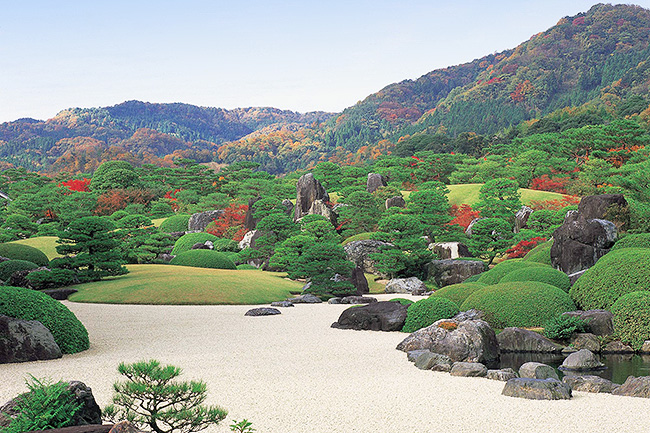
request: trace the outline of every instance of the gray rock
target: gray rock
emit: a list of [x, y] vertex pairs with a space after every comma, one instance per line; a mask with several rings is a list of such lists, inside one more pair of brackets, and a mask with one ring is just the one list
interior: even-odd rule
[[369, 173], [367, 179], [367, 184], [366, 189], [368, 193], [372, 193], [381, 188], [387, 186], [387, 183], [381, 174], [375, 173]]
[[601, 348], [600, 341], [597, 336], [591, 333], [578, 333], [573, 335], [571, 339], [571, 344], [576, 350], [586, 349], [592, 352], [599, 353]]
[[620, 209], [626, 208], [628, 204], [626, 200], [622, 194], [599, 194], [601, 195], [584, 196], [581, 200], [578, 206], [578, 213], [588, 219], [607, 219], [613, 216], [607, 214], [611, 207], [616, 207]]
[[295, 207], [291, 200], [287, 199], [283, 199], [281, 203], [284, 208], [285, 208], [285, 212], [284, 210], [285, 215], [290, 216], [294, 214], [294, 209]]
[[[489, 362], [498, 359], [499, 355], [498, 343], [494, 332], [485, 321], [478, 320], [458, 322], [451, 320], [440, 320], [429, 326], [416, 331], [399, 343], [397, 349], [407, 352], [412, 350], [425, 349], [448, 356], [454, 361], [477, 362]], [[443, 323], [454, 322], [458, 325], [456, 329], [448, 330], [438, 325]]]
[[308, 215], [320, 215], [324, 217], [329, 221], [335, 224], [336, 220], [336, 214], [332, 212], [332, 207], [323, 200], [315, 200], [310, 207], [308, 211]]
[[261, 308], [256, 308], [248, 310], [245, 314], [245, 316], [255, 316], [253, 317], [262, 316], [278, 315], [282, 313], [278, 309], [274, 308], [264, 307], [259, 307]]
[[474, 309], [470, 309], [470, 310], [460, 312], [455, 316], [452, 319], [458, 322], [461, 322], [469, 320], [482, 320], [484, 316], [484, 313], [478, 310]]
[[485, 271], [485, 266], [483, 262], [479, 260], [461, 260], [448, 259], [444, 260], [432, 260], [427, 266], [428, 280], [435, 280], [438, 287], [442, 287], [454, 284], [461, 283], [471, 276], [479, 274]]
[[519, 372], [519, 376], [522, 378], [545, 379], [550, 378], [554, 379], [559, 380], [558, 376], [554, 368], [548, 365], [542, 363], [536, 362], [528, 362], [520, 366]]
[[316, 200], [320, 200], [324, 202], [329, 202], [329, 195], [319, 181], [315, 179], [312, 173], [307, 173], [299, 178], [296, 188], [297, 192], [294, 216], [294, 220], [298, 220], [308, 214], [313, 204]]
[[271, 307], [280, 307], [285, 308], [290, 307], [294, 307], [294, 304], [290, 301], [284, 300], [286, 301], [279, 301], [273, 302], [271, 303]]
[[159, 255], [158, 253], [157, 259], [163, 262], [169, 263], [175, 256], [167, 253], [160, 253]]
[[352, 307], [347, 309], [342, 312], [337, 322], [332, 324], [332, 328], [344, 329], [386, 331], [397, 331], [401, 330], [405, 323], [408, 307], [400, 304], [397, 302], [383, 301], [381, 302], [375, 302], [359, 307]]
[[570, 285], [573, 286], [578, 279], [588, 270], [586, 269], [573, 273], [569, 274], [568, 273], [569, 281]]
[[427, 287], [421, 280], [416, 277], [410, 277], [408, 278], [396, 278], [392, 279], [386, 284], [385, 289], [385, 293], [395, 293], [404, 294], [421, 295], [428, 291]]
[[406, 207], [406, 203], [403, 197], [401, 196], [396, 196], [390, 198], [385, 201], [385, 208], [388, 209], [392, 207], [397, 207], [404, 208]]
[[475, 223], [484, 218], [476, 218], [472, 220], [465, 231], [465, 234], [469, 237], [471, 238], [472, 234], [472, 229]]
[[294, 298], [287, 299], [287, 301], [291, 302], [294, 304], [306, 303], [307, 304], [318, 303], [322, 303], [322, 300], [318, 297], [314, 295], [310, 294], [303, 294]]
[[428, 350], [412, 350], [414, 351], [407, 352], [407, 360], [410, 362], [416, 362], [417, 359], [421, 356], [427, 353], [433, 353]]
[[340, 297], [334, 297], [329, 299], [328, 299], [327, 303], [330, 304], [335, 304], [333, 305], [341, 304], [342, 298]]
[[212, 250], [214, 247], [212, 242], [211, 241], [208, 241], [204, 242], [199, 242], [194, 244], [191, 248], [193, 250], [199, 249]]
[[209, 223], [219, 218], [224, 214], [224, 210], [212, 210], [193, 214], [190, 218], [188, 222], [188, 231], [194, 231], [203, 232], [206, 228]]
[[565, 375], [562, 380], [562, 381], [570, 386], [573, 391], [597, 393], [611, 393], [621, 385], [619, 385], [601, 377], [592, 375], [578, 376], [573, 376]]
[[618, 340], [608, 343], [605, 347], [601, 348], [601, 353], [606, 354], [611, 354], [609, 353], [618, 354], [630, 354], [635, 352], [633, 348], [625, 344]]
[[357, 267], [352, 270], [350, 277], [343, 277], [339, 274], [335, 274], [333, 280], [338, 282], [339, 281], [348, 281], [355, 287], [357, 295], [361, 295], [369, 293], [369, 289], [368, 282], [362, 269]]
[[375, 267], [375, 262], [369, 256], [374, 253], [379, 253], [382, 247], [392, 245], [390, 244], [376, 240], [360, 240], [356, 241], [350, 242], [344, 246], [344, 249], [348, 260], [352, 261], [359, 268], [364, 272], [376, 274], [380, 274]]
[[453, 376], [470, 377], [483, 377], [487, 376], [487, 370], [486, 366], [481, 363], [473, 362], [454, 362], [449, 373]]
[[646, 376], [640, 377], [629, 376], [626, 380], [623, 385], [612, 391], [612, 394], [621, 396], [625, 396], [646, 398], [650, 398], [650, 376]]
[[569, 346], [563, 348], [561, 353], [564, 355], [568, 356], [570, 354], [574, 353], [578, 351], [576, 348]]
[[245, 233], [242, 239], [238, 245], [240, 249], [252, 248], [255, 249], [255, 241], [264, 234], [258, 230], [253, 230]]
[[646, 340], [643, 344], [639, 351], [642, 354], [650, 354], [650, 340]]
[[536, 332], [514, 327], [506, 328], [496, 336], [497, 338], [501, 352], [520, 352], [543, 353], [558, 353], [562, 351], [562, 346], [556, 344], [549, 339]]
[[582, 349], [577, 352], [570, 354], [559, 368], [563, 370], [581, 371], [601, 369], [605, 367], [596, 357], [592, 352], [587, 349]]
[[527, 206], [523, 206], [515, 213], [515, 222], [514, 233], [519, 233], [522, 229], [527, 228], [527, 222], [530, 216], [533, 212], [533, 209]]
[[65, 288], [61, 288], [57, 289], [50, 289], [42, 290], [42, 292], [56, 300], [67, 300], [69, 296], [77, 292], [77, 289]]
[[607, 310], [577, 310], [579, 311], [566, 312], [562, 315], [577, 317], [583, 320], [587, 325], [587, 329], [590, 333], [601, 336], [607, 335], [611, 335], [613, 331], [612, 313]]
[[501, 395], [513, 397], [537, 400], [556, 400], [571, 399], [572, 395], [571, 388], [567, 385], [555, 379], [514, 378], [507, 381]]
[[511, 368], [503, 368], [505, 369], [493, 370], [488, 370], [486, 378], [493, 380], [503, 381], [505, 382], [513, 378], [517, 378], [518, 374]]
[[440, 259], [456, 259], [462, 257], [472, 257], [467, 246], [459, 242], [440, 242], [438, 243], [430, 244], [428, 248]]
[[249, 231], [255, 230], [256, 226], [259, 221], [259, 219], [253, 217], [254, 205], [257, 201], [261, 200], [262, 197], [259, 196], [255, 197], [249, 198], [247, 211], [245, 215], [244, 222], [244, 228]]
[[54, 359], [62, 357], [62, 353], [51, 332], [41, 323], [37, 321], [28, 321], [0, 315], [0, 363], [10, 363]]
[[428, 351], [424, 351], [426, 352], [417, 357], [415, 361], [415, 366], [422, 370], [428, 370], [449, 372], [452, 368], [452, 363], [451, 359], [447, 356], [435, 353]]
[[349, 296], [341, 298], [340, 303], [343, 304], [368, 304], [372, 303], [377, 302], [377, 299], [373, 297], [359, 296]]

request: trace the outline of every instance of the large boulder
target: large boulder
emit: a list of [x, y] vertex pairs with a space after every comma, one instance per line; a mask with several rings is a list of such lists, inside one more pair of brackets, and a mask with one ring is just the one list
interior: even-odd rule
[[428, 280], [434, 279], [439, 288], [449, 285], [461, 283], [471, 276], [479, 274], [485, 271], [485, 266], [483, 262], [479, 260], [464, 260], [447, 259], [443, 260], [432, 260], [427, 266]]
[[355, 267], [350, 275], [349, 280], [353, 285], [357, 291], [357, 294], [361, 295], [369, 293], [369, 287], [367, 279], [362, 269], [358, 267]]
[[10, 363], [54, 359], [62, 357], [62, 353], [60, 348], [54, 339], [51, 332], [41, 323], [37, 321], [30, 321], [8, 317], [0, 314], [0, 364], [5, 363]]
[[623, 384], [611, 393], [615, 395], [635, 397], [650, 398], [650, 376], [646, 376], [640, 377], [629, 376]]
[[438, 243], [430, 244], [428, 248], [440, 259], [456, 259], [462, 257], [472, 257], [467, 246], [459, 242], [440, 242]]
[[497, 335], [499, 346], [501, 352], [513, 352], [518, 353], [522, 352], [537, 353], [560, 353], [563, 347], [536, 332], [524, 329], [513, 327], [505, 328], [505, 329]]
[[425, 349], [449, 356], [453, 361], [478, 362], [486, 363], [499, 359], [499, 349], [495, 333], [485, 321], [479, 320], [471, 320], [460, 322], [449, 319], [445, 319], [436, 322], [428, 327], [420, 329], [413, 333], [398, 344], [397, 349], [406, 352]]
[[258, 230], [253, 230], [245, 233], [242, 239], [238, 245], [240, 249], [244, 249], [249, 248], [255, 249], [255, 241], [261, 237], [263, 233]]
[[376, 240], [360, 240], [356, 241], [350, 242], [344, 246], [344, 249], [348, 260], [353, 262], [359, 268], [364, 272], [376, 274], [380, 274], [375, 267], [375, 262], [370, 257], [371, 254], [380, 252], [381, 248], [391, 244]]
[[562, 370], [582, 371], [591, 370], [595, 370], [605, 368], [605, 365], [599, 361], [591, 351], [587, 349], [583, 349], [571, 354], [567, 357], [559, 368]]
[[451, 370], [453, 362], [448, 356], [436, 353], [429, 351], [422, 351], [423, 353], [419, 354], [415, 359], [415, 366], [420, 369], [424, 370], [428, 370], [448, 372]]
[[485, 365], [481, 363], [475, 362], [455, 362], [452, 366], [450, 373], [452, 376], [469, 377], [483, 377], [487, 376], [487, 369]]
[[287, 199], [283, 199], [281, 203], [282, 205], [285, 209], [284, 211], [285, 215], [290, 216], [295, 213], [293, 212], [295, 207], [291, 200]]
[[610, 342], [603, 347], [601, 347], [601, 353], [606, 354], [630, 354], [636, 351], [630, 346], [624, 343], [619, 340], [615, 340]]
[[558, 376], [554, 368], [546, 364], [541, 363], [537, 362], [526, 362], [520, 366], [519, 371], [519, 376], [522, 378], [545, 379], [550, 378], [554, 379], [559, 380]]
[[610, 335], [613, 333], [613, 322], [612, 320], [613, 316], [611, 312], [607, 310], [579, 310], [577, 311], [566, 312], [562, 315], [581, 318], [587, 325], [587, 331], [593, 334], [601, 336]]
[[385, 208], [388, 209], [392, 207], [397, 207], [404, 208], [406, 207], [406, 203], [404, 198], [400, 195], [401, 196], [397, 196], [386, 199], [385, 204]]
[[522, 229], [527, 228], [527, 222], [530, 216], [533, 212], [533, 209], [527, 206], [523, 206], [515, 213], [515, 223], [514, 232], [519, 233]]
[[385, 289], [386, 293], [413, 294], [411, 295], [422, 295], [428, 291], [427, 287], [421, 280], [416, 277], [411, 277], [409, 278], [396, 278], [392, 279], [386, 284]]
[[397, 302], [384, 301], [382, 302], [374, 302], [364, 306], [358, 307], [352, 307], [343, 311], [337, 322], [332, 324], [332, 328], [345, 329], [385, 331], [400, 331], [404, 325], [406, 319], [408, 307]]
[[308, 211], [308, 215], [320, 215], [326, 218], [326, 219], [336, 225], [336, 220], [337, 216], [332, 210], [332, 206], [322, 200], [315, 200], [310, 207]]
[[367, 177], [367, 184], [366, 189], [368, 193], [372, 193], [377, 190], [386, 186], [387, 186], [387, 182], [381, 174], [377, 173], [369, 173]]
[[571, 346], [577, 350], [586, 349], [592, 352], [597, 353], [601, 351], [601, 346], [599, 338], [595, 335], [591, 333], [576, 333], [571, 338]]
[[297, 193], [294, 217], [294, 220], [298, 220], [308, 214], [313, 204], [316, 200], [320, 200], [324, 202], [329, 202], [329, 195], [319, 181], [315, 179], [312, 173], [307, 173], [299, 178], [296, 189], [297, 189]]
[[563, 383], [556, 379], [513, 378], [507, 381], [501, 395], [537, 400], [556, 400], [571, 399], [572, 395], [571, 389], [567, 384]]
[[518, 377], [518, 374], [511, 368], [503, 368], [505, 369], [493, 370], [488, 370], [486, 376], [488, 379], [501, 381], [506, 382], [510, 379]]
[[78, 290], [69, 288], [61, 288], [57, 289], [48, 289], [41, 291], [56, 300], [67, 300], [69, 296], [79, 291]]
[[281, 313], [278, 309], [274, 308], [266, 307], [260, 307], [258, 308], [254, 308], [247, 311], [244, 315], [246, 316], [250, 316], [257, 317], [261, 316], [280, 315]]
[[573, 376], [565, 375], [562, 380], [562, 381], [570, 386], [573, 391], [597, 393], [611, 393], [620, 386], [608, 380], [601, 377], [592, 375], [578, 376]]
[[[624, 214], [628, 205], [627, 201], [622, 194], [603, 194], [583, 197], [578, 206], [578, 213], [587, 219], [614, 219], [613, 222], [624, 225], [626, 217]], [[614, 217], [622, 217], [624, 220], [618, 220]]]
[[245, 215], [244, 222], [244, 228], [248, 230], [248, 231], [255, 230], [256, 226], [259, 221], [259, 219], [253, 217], [253, 206], [257, 201], [261, 200], [261, 196], [256, 196], [258, 197], [249, 198], [247, 211]]
[[318, 297], [312, 294], [307, 293], [301, 295], [294, 298], [286, 299], [289, 301], [293, 303], [294, 304], [307, 304], [322, 303], [322, 300]]
[[213, 210], [192, 214], [188, 222], [188, 231], [193, 232], [204, 232], [209, 223], [219, 218], [224, 214], [224, 210]]

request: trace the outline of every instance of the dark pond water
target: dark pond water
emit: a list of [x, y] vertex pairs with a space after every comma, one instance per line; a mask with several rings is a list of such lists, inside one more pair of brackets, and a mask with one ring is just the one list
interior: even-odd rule
[[[579, 372], [578, 375], [596, 375], [620, 384], [624, 383], [628, 376], [650, 376], [650, 355], [607, 354], [599, 356], [600, 361], [607, 366], [605, 369], [586, 372]], [[526, 362], [539, 362], [555, 367], [561, 380], [564, 375], [570, 375], [575, 373], [562, 371], [557, 369], [565, 359], [565, 355], [559, 354], [511, 353], [502, 354], [498, 364], [489, 368], [504, 368], [509, 367], [517, 371], [522, 364]]]

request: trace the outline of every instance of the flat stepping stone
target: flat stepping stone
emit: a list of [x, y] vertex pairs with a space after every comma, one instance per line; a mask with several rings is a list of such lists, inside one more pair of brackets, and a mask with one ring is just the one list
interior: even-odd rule
[[279, 309], [273, 308], [263, 307], [261, 308], [256, 308], [249, 310], [245, 313], [245, 316], [263, 316], [278, 315], [282, 313], [278, 310]]

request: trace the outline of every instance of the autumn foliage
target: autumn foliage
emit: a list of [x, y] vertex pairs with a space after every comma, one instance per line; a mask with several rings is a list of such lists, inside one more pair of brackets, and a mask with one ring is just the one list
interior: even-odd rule
[[144, 189], [113, 189], [99, 196], [95, 210], [95, 215], [112, 215], [115, 211], [124, 209], [128, 204], [141, 204], [146, 206], [155, 198], [155, 194], [152, 191]]
[[212, 223], [210, 223], [206, 229], [207, 232], [218, 237], [229, 238], [237, 241], [241, 240], [246, 232], [245, 228], [243, 225], [248, 207], [247, 205], [240, 205], [232, 204], [224, 209], [224, 213]]
[[554, 192], [562, 194], [567, 194], [566, 186], [570, 179], [569, 177], [559, 177], [551, 178], [545, 174], [532, 180], [530, 186], [531, 189], [543, 191], [547, 191]]
[[540, 243], [546, 241], [546, 238], [540, 237], [536, 237], [528, 240], [523, 240], [518, 243], [506, 251], [509, 259], [516, 258], [521, 258], [523, 257]]
[[465, 231], [471, 222], [471, 221], [479, 217], [480, 212], [478, 211], [472, 210], [471, 206], [464, 204], [460, 205], [462, 206], [454, 205], [451, 206], [450, 213], [453, 218], [448, 224], [449, 225], [459, 224]]
[[580, 202], [580, 198], [573, 196], [566, 195], [561, 199], [538, 201], [532, 201], [529, 203], [530, 207], [534, 210], [549, 210], [556, 211], [572, 205], [576, 205]]
[[89, 192], [89, 185], [92, 179], [86, 178], [81, 179], [73, 179], [62, 183], [58, 186], [67, 187], [70, 191], [75, 192]]

